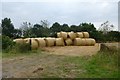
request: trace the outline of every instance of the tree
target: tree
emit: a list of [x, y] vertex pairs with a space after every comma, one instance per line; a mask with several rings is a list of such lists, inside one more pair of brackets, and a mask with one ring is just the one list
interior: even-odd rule
[[61, 30], [61, 25], [57, 22], [56, 22], [52, 25], [53, 26], [49, 28], [53, 31], [51, 32], [57, 33], [55, 32], [60, 32]]
[[2, 35], [5, 35], [10, 37], [10, 38], [14, 36], [13, 33], [14, 35], [14, 26], [11, 22], [11, 19], [9, 18], [4, 18], [2, 21]]
[[65, 31], [66, 32], [70, 31], [70, 29], [68, 25], [69, 24], [63, 24], [61, 27], [61, 31]]
[[116, 31], [111, 31], [107, 33], [106, 36], [108, 37], [106, 37], [108, 41], [115, 41], [119, 42], [120, 40], [120, 32]]
[[50, 35], [49, 22], [46, 20], [41, 20], [41, 25], [42, 25], [44, 29], [43, 30], [43, 35], [46, 37], [50, 36]]
[[56, 33], [61, 31], [61, 25], [57, 22], [53, 23], [53, 24], [50, 28], [50, 32], [51, 30], [50, 35], [50, 36], [55, 37], [57, 37]]
[[14, 35], [13, 33], [14, 38], [18, 38], [22, 36], [22, 31], [19, 29], [14, 29]]
[[111, 25], [109, 21], [105, 21], [107, 22], [102, 23], [98, 30], [101, 31], [103, 31], [103, 34], [106, 34], [114, 28], [114, 25], [112, 23]]
[[24, 23], [22, 24], [20, 29], [22, 32], [22, 37], [36, 37], [36, 35], [32, 33], [32, 31], [33, 25], [29, 22], [30, 23], [26, 22], [22, 22]]
[[49, 22], [46, 20], [41, 20], [41, 25], [45, 28], [49, 27]]
[[70, 28], [71, 31], [77, 32], [78, 31], [79, 33], [80, 29], [79, 27], [75, 25], [71, 25]]
[[44, 28], [42, 25], [37, 24], [36, 23], [32, 29], [32, 33], [36, 35], [38, 37], [43, 37], [44, 35], [43, 36]]
[[93, 24], [89, 23], [81, 23], [79, 26], [81, 31], [93, 32], [97, 30], [96, 29]]
[[82, 23], [80, 24], [78, 29], [80, 29], [80, 31], [84, 31], [82, 32], [86, 31], [90, 33], [90, 37], [91, 37], [95, 38], [96, 36], [97, 35], [93, 33], [97, 33], [96, 29], [93, 24], [89, 23]]

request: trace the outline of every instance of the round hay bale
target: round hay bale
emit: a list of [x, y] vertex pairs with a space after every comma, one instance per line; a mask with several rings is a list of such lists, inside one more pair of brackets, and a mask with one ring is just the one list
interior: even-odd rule
[[83, 33], [81, 32], [77, 32], [76, 35], [78, 38], [83, 38]]
[[31, 49], [34, 50], [38, 49], [39, 45], [38, 46], [38, 41], [36, 39], [32, 38], [31, 39]]
[[96, 42], [95, 39], [89, 38], [87, 38], [86, 41], [86, 45], [89, 46], [94, 46]]
[[91, 39], [91, 45], [93, 45], [93, 47], [96, 43], [95, 39]]
[[81, 40], [82, 44], [80, 45], [85, 46], [86, 44], [86, 39], [82, 38]]
[[41, 37], [44, 39], [45, 39], [45, 37]]
[[87, 32], [83, 32], [83, 37], [85, 38], [89, 38], [89, 33]]
[[59, 38], [61, 38], [62, 37], [59, 31], [57, 34], [58, 39]]
[[76, 34], [73, 32], [68, 32], [68, 37], [73, 40], [74, 39], [76, 38]]
[[69, 38], [68, 37], [65, 41], [65, 43], [68, 47], [69, 46], [73, 44], [73, 41]]
[[50, 46], [54, 46], [55, 44], [55, 38], [45, 38], [46, 45], [50, 47]]
[[46, 42], [45, 42], [44, 38], [35, 38], [38, 42], [39, 47], [45, 47], [46, 46]]
[[87, 38], [86, 41], [86, 46], [91, 46], [92, 42], [90, 38]]
[[64, 42], [63, 38], [56, 38], [55, 41], [56, 46], [64, 46], [65, 45]]
[[67, 39], [68, 35], [66, 32], [60, 32], [60, 35], [59, 36], [64, 39]]
[[30, 43], [30, 39], [32, 38], [26, 38], [24, 39], [25, 43], [31, 44]]
[[24, 39], [20, 38], [18, 39], [14, 39], [13, 41], [17, 44], [24, 44], [25, 40], [24, 42]]
[[82, 39], [80, 38], [75, 38], [74, 41], [74, 45], [77, 46], [81, 46], [82, 44]]

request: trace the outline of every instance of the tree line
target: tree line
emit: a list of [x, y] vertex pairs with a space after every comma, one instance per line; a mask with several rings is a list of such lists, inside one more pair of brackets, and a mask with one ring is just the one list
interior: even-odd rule
[[[2, 28], [2, 35], [7, 36], [10, 38], [14, 39], [17, 38], [22, 38], [20, 37], [24, 38], [31, 37], [29, 38], [36, 37], [57, 37], [56, 33], [62, 31], [68, 32], [72, 31], [77, 32], [81, 32], [85, 31], [89, 32], [91, 38], [97, 39], [95, 40], [99, 42], [114, 41], [120, 41], [120, 32], [116, 31], [112, 31], [108, 30], [109, 26], [109, 25], [104, 23], [104, 24], [101, 25], [103, 26], [101, 30], [97, 30], [94, 25], [95, 24], [89, 23], [82, 23], [79, 25], [73, 25], [69, 26], [68, 24], [62, 24], [61, 26], [61, 24], [57, 22], [53, 23], [51, 27], [47, 27], [49, 26], [49, 22], [47, 20], [43, 20], [39, 23], [35, 24], [34, 25], [28, 22], [23, 22], [20, 28], [18, 29], [16, 29], [12, 23], [11, 19], [9, 18], [6, 18], [2, 19], [1, 30]], [[105, 32], [106, 30], [106, 34]]]

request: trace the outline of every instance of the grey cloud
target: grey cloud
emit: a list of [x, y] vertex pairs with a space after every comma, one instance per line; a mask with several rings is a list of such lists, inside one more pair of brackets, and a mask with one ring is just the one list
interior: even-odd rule
[[2, 14], [3, 14], [2, 18], [6, 17], [10, 17], [12, 20], [15, 26], [16, 27], [20, 27], [20, 24], [24, 21], [28, 21], [34, 24], [40, 22], [40, 20], [47, 19], [51, 24], [57, 21], [58, 22], [62, 23], [61, 24], [65, 23], [72, 24], [77, 24], [77, 25], [82, 22], [92, 22], [97, 26], [101, 25], [99, 24], [107, 20], [109, 20], [109, 21], [117, 26], [117, 20], [118, 14], [117, 9], [118, 11], [117, 3], [115, 2], [98, 2], [94, 3], [86, 2], [72, 2], [68, 3], [60, 2], [38, 2], [40, 3], [32, 2], [7, 2], [9, 3], [4, 2], [3, 4], [2, 2]]

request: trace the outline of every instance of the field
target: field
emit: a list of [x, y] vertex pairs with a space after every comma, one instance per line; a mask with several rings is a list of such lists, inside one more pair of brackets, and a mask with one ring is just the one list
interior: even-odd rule
[[118, 78], [120, 74], [118, 71], [118, 51], [99, 51], [100, 47], [97, 43], [95, 46], [86, 46], [80, 47], [76, 46], [58, 47], [50, 47], [42, 49], [43, 50], [32, 51], [28, 53], [19, 53], [15, 54], [9, 53], [3, 53], [2, 66], [3, 72], [3, 78], [43, 78], [47, 77], [48, 78], [54, 78], [52, 77], [59, 78], [81, 78]]

